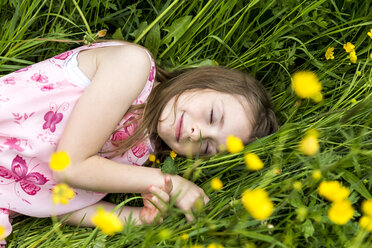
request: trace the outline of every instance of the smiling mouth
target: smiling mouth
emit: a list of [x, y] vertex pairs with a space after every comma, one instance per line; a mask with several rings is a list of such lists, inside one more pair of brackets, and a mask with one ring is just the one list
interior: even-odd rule
[[181, 138], [182, 134], [183, 122], [183, 117], [184, 113], [183, 113], [180, 118], [176, 128], [176, 138], [177, 142], [179, 142]]

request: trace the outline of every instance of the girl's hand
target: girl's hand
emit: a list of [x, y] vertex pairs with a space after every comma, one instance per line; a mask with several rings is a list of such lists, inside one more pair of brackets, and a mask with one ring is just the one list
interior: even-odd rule
[[149, 224], [154, 222], [161, 223], [163, 220], [162, 216], [164, 216], [168, 209], [168, 205], [170, 198], [170, 193], [172, 190], [173, 186], [171, 178], [167, 175], [164, 180], [164, 184], [161, 188], [154, 186], [150, 186], [150, 193], [146, 194], [142, 194], [144, 201], [144, 206], [141, 210], [139, 216], [140, 221], [144, 224], [146, 223]]
[[204, 191], [198, 186], [192, 182], [180, 176], [176, 175], [172, 175], [173, 190], [170, 193], [171, 198], [176, 197], [175, 205], [180, 209], [185, 211], [185, 216], [188, 222], [192, 221], [194, 219], [191, 213], [192, 208], [193, 209], [197, 202], [201, 200], [206, 205], [209, 200]]

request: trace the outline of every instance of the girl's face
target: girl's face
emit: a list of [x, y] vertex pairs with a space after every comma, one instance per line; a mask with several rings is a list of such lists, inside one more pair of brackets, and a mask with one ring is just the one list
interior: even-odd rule
[[163, 141], [173, 150], [178, 154], [187, 155], [193, 155], [197, 154], [200, 148], [200, 154], [213, 154], [218, 152], [220, 145], [225, 144], [227, 136], [231, 134], [240, 138], [244, 143], [247, 142], [252, 131], [253, 113], [248, 103], [242, 96], [229, 94], [207, 89], [190, 90], [185, 92], [179, 96], [177, 103], [175, 103], [176, 97], [173, 97], [166, 105], [160, 117], [158, 124], [158, 134]]

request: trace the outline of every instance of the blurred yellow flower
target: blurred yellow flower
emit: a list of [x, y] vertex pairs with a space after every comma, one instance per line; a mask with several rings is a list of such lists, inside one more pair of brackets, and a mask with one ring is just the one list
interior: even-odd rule
[[2, 226], [0, 226], [0, 240], [4, 240], [5, 230], [6, 229]]
[[302, 183], [299, 181], [295, 181], [293, 184], [293, 188], [296, 190], [301, 190], [302, 186]]
[[349, 53], [350, 57], [350, 60], [352, 63], [356, 63], [357, 61], [357, 56], [355, 51], [353, 51]]
[[54, 204], [58, 204], [60, 203], [64, 205], [68, 204], [69, 201], [74, 198], [75, 194], [74, 190], [64, 183], [60, 183], [60, 184], [55, 185], [52, 191], [53, 192], [52, 196], [52, 200]]
[[370, 53], [370, 59], [372, 59], [372, 53]]
[[359, 221], [360, 226], [364, 229], [370, 232], [372, 232], [372, 216], [362, 216]]
[[367, 33], [370, 38], [372, 39], [372, 29], [369, 29], [371, 30]]
[[220, 244], [214, 243], [212, 243], [208, 245], [207, 248], [224, 248], [224, 246]]
[[151, 162], [155, 162], [156, 160], [156, 156], [152, 154], [150, 154], [149, 157], [149, 161]]
[[211, 181], [211, 188], [216, 191], [220, 190], [223, 186], [223, 185], [222, 181], [218, 178], [213, 178]]
[[314, 129], [310, 129], [306, 134], [304, 138], [300, 141], [299, 146], [299, 151], [308, 156], [312, 156], [316, 154], [319, 149], [318, 134], [318, 132]]
[[237, 137], [232, 135], [229, 135], [227, 138], [226, 142], [227, 150], [231, 153], [236, 153], [241, 152], [244, 148], [244, 146], [240, 138]]
[[195, 244], [190, 247], [192, 248], [203, 248], [204, 246], [199, 244]]
[[187, 240], [189, 237], [190, 236], [186, 233], [185, 233], [181, 235], [181, 239], [183, 240]]
[[370, 200], [364, 200], [362, 203], [362, 210], [364, 214], [369, 216], [372, 217], [372, 199], [368, 199]]
[[325, 56], [327, 60], [332, 59], [333, 61], [334, 57], [334, 47], [328, 47], [325, 53]]
[[310, 71], [301, 71], [293, 74], [292, 79], [292, 88], [297, 95], [301, 98], [310, 98], [314, 100], [318, 100], [323, 98], [322, 97], [321, 92], [322, 86], [317, 77], [316, 74]]
[[161, 240], [165, 240], [169, 239], [172, 235], [171, 231], [170, 230], [166, 228], [166, 229], [161, 230], [158, 234], [158, 235]]
[[212, 61], [218, 66], [219, 66], [219, 63], [215, 60], [213, 59]]
[[94, 216], [93, 215], [91, 221], [92, 219], [93, 224], [99, 228], [102, 232], [108, 235], [113, 235], [117, 232], [119, 232], [123, 229], [123, 225], [121, 221], [117, 215], [111, 212], [106, 211], [103, 207], [99, 207], [96, 212]]
[[51, 158], [49, 164], [51, 169], [55, 171], [62, 171], [66, 169], [66, 167], [70, 165], [70, 159], [67, 153], [63, 151], [59, 151], [61, 152], [56, 152], [51, 155]]
[[244, 192], [242, 198], [242, 202], [246, 210], [250, 213], [252, 217], [259, 220], [263, 220], [269, 217], [272, 213], [274, 209], [274, 206], [267, 193], [264, 189], [257, 188], [252, 190], [248, 189]]
[[339, 225], [343, 225], [345, 224], [352, 218], [354, 214], [354, 210], [350, 201], [348, 200], [342, 200], [344, 201], [339, 201], [332, 203], [332, 205], [328, 212], [328, 216], [330, 220], [334, 223]]
[[321, 182], [318, 188], [318, 194], [331, 201], [336, 202], [345, 200], [348, 196], [349, 196], [350, 192], [348, 188], [344, 187], [337, 181], [325, 181]]
[[351, 42], [347, 42], [347, 43], [343, 45], [343, 47], [347, 53], [349, 53], [353, 51], [354, 51], [355, 47]]
[[174, 159], [177, 155], [177, 153], [172, 150], [170, 153], [171, 158]]
[[252, 153], [245, 153], [244, 158], [246, 166], [249, 170], [259, 170], [263, 168], [264, 164], [262, 161], [256, 154]]
[[312, 178], [316, 180], [319, 180], [322, 176], [322, 174], [320, 170], [314, 170], [312, 174]]
[[98, 31], [96, 35], [97, 35], [97, 37], [101, 38], [105, 36], [106, 36], [107, 32], [107, 30], [105, 29], [101, 29], [103, 30]]

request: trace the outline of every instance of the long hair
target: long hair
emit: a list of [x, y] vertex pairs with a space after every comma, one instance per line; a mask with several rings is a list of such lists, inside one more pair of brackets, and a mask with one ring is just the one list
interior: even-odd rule
[[169, 147], [163, 142], [157, 134], [158, 121], [165, 106], [171, 98], [176, 97], [176, 103], [180, 95], [187, 90], [198, 89], [211, 89], [219, 92], [243, 96], [251, 107], [253, 114], [253, 130], [249, 139], [249, 143], [274, 132], [278, 129], [277, 121], [274, 113], [269, 95], [263, 87], [257, 80], [242, 72], [225, 68], [219, 66], [213, 67], [207, 67], [190, 69], [181, 73], [169, 73], [157, 67], [156, 80], [161, 83], [153, 89], [148, 98], [147, 103], [133, 106], [127, 112], [139, 113], [135, 116], [139, 124], [138, 129], [129, 137], [120, 144], [116, 144], [117, 147], [116, 152], [122, 154], [145, 139], [151, 137], [155, 142], [155, 153], [158, 155], [165, 151], [169, 151]]

